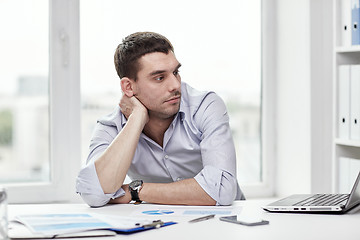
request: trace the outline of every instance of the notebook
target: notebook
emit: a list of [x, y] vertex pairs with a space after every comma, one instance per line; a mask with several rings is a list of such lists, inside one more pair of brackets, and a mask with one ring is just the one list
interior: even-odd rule
[[354, 208], [360, 205], [360, 171], [350, 193], [351, 194], [297, 194], [289, 196], [285, 198], [272, 203], [263, 207], [264, 210], [271, 212], [280, 212], [303, 213], [335, 213], [340, 214], [345, 213]]

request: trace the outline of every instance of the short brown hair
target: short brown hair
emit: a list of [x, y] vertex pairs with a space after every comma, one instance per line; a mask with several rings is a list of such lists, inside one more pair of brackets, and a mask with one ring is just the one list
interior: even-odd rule
[[170, 51], [174, 52], [173, 46], [167, 38], [157, 33], [151, 32], [138, 32], [130, 35], [123, 39], [122, 43], [118, 45], [114, 55], [114, 62], [117, 73], [120, 78], [127, 77], [136, 80], [139, 67], [137, 60], [144, 55], [149, 53], [156, 52], [162, 52], [168, 54], [169, 50]]

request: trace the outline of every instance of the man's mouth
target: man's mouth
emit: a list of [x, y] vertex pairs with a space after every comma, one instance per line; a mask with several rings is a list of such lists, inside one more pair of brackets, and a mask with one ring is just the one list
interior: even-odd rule
[[182, 96], [179, 95], [175, 96], [165, 101], [167, 103], [173, 103], [171, 104], [178, 103], [180, 101], [181, 97]]

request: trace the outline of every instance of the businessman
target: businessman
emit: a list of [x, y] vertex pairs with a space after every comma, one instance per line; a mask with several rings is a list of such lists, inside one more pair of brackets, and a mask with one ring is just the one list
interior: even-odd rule
[[[144, 201], [150, 203], [192, 205], [230, 205], [236, 199], [245, 199], [236, 181], [236, 159], [227, 110], [221, 98], [213, 92], [199, 92], [182, 81], [179, 72], [181, 65], [175, 56], [173, 47], [169, 40], [160, 34], [149, 32], [139, 32], [127, 36], [117, 48], [114, 57], [115, 68], [120, 78], [120, 83], [123, 94], [119, 104], [112, 113], [98, 121], [90, 143], [90, 151], [86, 165], [81, 170], [77, 178], [76, 189], [86, 203], [95, 208], [110, 203], [140, 203]], [[124, 185], [126, 174], [133, 182]]]

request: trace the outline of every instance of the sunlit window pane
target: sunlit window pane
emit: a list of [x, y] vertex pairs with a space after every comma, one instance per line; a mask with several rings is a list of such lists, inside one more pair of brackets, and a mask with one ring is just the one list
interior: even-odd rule
[[0, 0], [0, 27], [1, 31], [0, 44], [0, 136], [0, 183], [11, 183], [26, 182], [49, 181], [49, 101], [48, 90], [49, 34], [49, 5], [47, 0]]
[[132, 1], [110, 0], [82, 0], [80, 4], [81, 52], [82, 131], [82, 153], [84, 162], [88, 153], [89, 140], [97, 119], [110, 112], [117, 104], [121, 96], [119, 80], [114, 67], [113, 58], [114, 50], [124, 37], [134, 32], [141, 31], [154, 31], [166, 36], [174, 45], [176, 57], [182, 63], [181, 72], [182, 80], [200, 90], [213, 90], [223, 98], [228, 107], [237, 154], [238, 164], [238, 179], [241, 183], [261, 181], [262, 166], [261, 161], [260, 132], [261, 110], [261, 0], [197, 1], [186, 0], [182, 1], [155, 0], [151, 1], [144, 0]]

